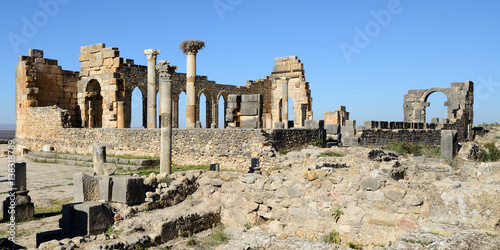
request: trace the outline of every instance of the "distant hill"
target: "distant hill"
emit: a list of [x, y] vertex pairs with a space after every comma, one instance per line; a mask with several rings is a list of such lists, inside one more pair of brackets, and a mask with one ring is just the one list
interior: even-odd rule
[[16, 124], [0, 124], [0, 129], [14, 129], [16, 128]]

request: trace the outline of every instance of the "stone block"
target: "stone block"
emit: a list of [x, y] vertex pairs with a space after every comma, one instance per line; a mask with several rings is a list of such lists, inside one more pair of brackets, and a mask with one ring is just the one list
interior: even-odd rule
[[341, 140], [342, 140], [342, 145], [345, 146], [359, 146], [360, 144], [360, 138], [358, 137], [345, 137], [343, 136]]
[[240, 100], [240, 96], [236, 95], [228, 95], [227, 99], [228, 101], [228, 103], [235, 102], [233, 103], [237, 103], [238, 101], [239, 98]]
[[255, 102], [259, 103], [262, 102], [262, 95], [258, 94], [251, 94], [249, 95], [243, 95], [241, 96], [241, 100], [243, 103], [246, 102]]
[[325, 124], [325, 129], [327, 134], [332, 134], [334, 135], [339, 134], [340, 129], [340, 125], [338, 124]]
[[458, 134], [456, 130], [442, 130], [441, 133], [441, 159], [453, 159], [456, 155], [458, 151], [458, 138], [457, 134]]
[[354, 120], [347, 120], [346, 119], [345, 124], [346, 127], [355, 129], [356, 127], [356, 121]]
[[379, 125], [379, 122], [377, 121], [364, 121], [364, 125], [366, 129], [377, 129]]
[[283, 122], [275, 122], [274, 127], [276, 129], [284, 129], [285, 125]]
[[439, 120], [441, 119], [438, 118], [431, 118], [431, 123], [438, 124], [439, 124]]
[[16, 222], [21, 221], [29, 220], [33, 219], [34, 215], [34, 204], [30, 202], [29, 203], [19, 204], [16, 201], [15, 207], [13, 211], [15, 213], [9, 213], [9, 211], [13, 209], [11, 209], [11, 201], [10, 196], [7, 196], [6, 200], [3, 201], [2, 205], [2, 209], [1, 213], [3, 217], [2, 217], [4, 221], [9, 221], [11, 220], [11, 216], [14, 216]]
[[260, 122], [256, 121], [244, 121], [240, 123], [240, 126], [243, 128], [249, 128], [256, 129], [260, 127]]
[[211, 171], [215, 171], [219, 172], [220, 170], [220, 164], [218, 163], [214, 163], [210, 165], [210, 169], [209, 170]]
[[243, 108], [243, 106], [240, 110], [240, 115], [243, 116], [252, 116], [259, 115], [259, 113], [260, 113], [258, 108]]
[[76, 173], [73, 177], [74, 186], [73, 184], [74, 193], [74, 201], [77, 202], [91, 201], [95, 201], [99, 200], [100, 196], [99, 185], [99, 181], [96, 177], [92, 176], [82, 173]]
[[323, 129], [324, 127], [324, 120], [305, 120], [305, 128], [308, 129]]
[[112, 186], [113, 180], [112, 182], [112, 177], [106, 176], [104, 176], [99, 179], [99, 188], [100, 200], [107, 201], [111, 201], [112, 199]]
[[29, 49], [29, 56], [32, 57], [39, 58], [43, 58], [44, 54], [43, 50], [33, 49]]
[[90, 201], [88, 202], [67, 204], [62, 206], [62, 217], [59, 221], [59, 227], [64, 230], [76, 232], [80, 232], [87, 235], [94, 235], [99, 234], [107, 230], [114, 222], [114, 215], [108, 204], [95, 201]]
[[142, 178], [135, 177], [121, 176], [113, 176], [112, 197], [112, 201], [122, 203], [129, 205], [140, 203], [144, 202], [145, 196], [145, 189]]

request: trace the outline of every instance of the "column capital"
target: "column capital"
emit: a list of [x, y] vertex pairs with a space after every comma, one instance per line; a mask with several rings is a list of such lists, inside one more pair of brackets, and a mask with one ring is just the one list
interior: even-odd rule
[[160, 49], [146, 49], [145, 51], [144, 49], [144, 54], [146, 55], [148, 60], [152, 60], [150, 59], [156, 60], [157, 55], [159, 55], [161, 51]]
[[167, 61], [161, 60], [163, 61], [159, 61], [157, 67], [156, 65], [156, 70], [157, 68], [159, 74], [160, 80], [163, 78], [171, 79], [171, 77], [175, 72], [175, 71], [177, 68], [177, 66], [172, 65], [171, 66], [169, 61]]

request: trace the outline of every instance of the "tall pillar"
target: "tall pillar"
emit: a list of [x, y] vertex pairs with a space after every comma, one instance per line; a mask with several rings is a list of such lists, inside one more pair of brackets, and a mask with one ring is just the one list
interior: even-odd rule
[[196, 53], [188, 52], [187, 57], [187, 65], [186, 99], [186, 128], [195, 128], [196, 120], [196, 109], [195, 100], [196, 96], [195, 89], [196, 65]]
[[183, 41], [180, 45], [180, 49], [182, 49], [183, 53], [187, 55], [187, 63], [186, 86], [186, 128], [196, 128], [196, 102], [195, 104], [196, 97], [195, 88], [196, 66], [196, 55], [199, 50], [203, 48], [205, 44], [203, 41], [195, 40], [189, 40]]
[[161, 119], [161, 132], [160, 165], [160, 173], [171, 174], [171, 162], [172, 140], [172, 76], [177, 68], [177, 66], [169, 65], [169, 61], [159, 61], [157, 68], [159, 73], [160, 93]]
[[148, 83], [147, 88], [147, 128], [156, 128], [156, 63], [157, 55], [161, 53], [159, 49], [148, 49], [143, 52], [147, 56], [148, 62], [148, 72], [147, 79]]
[[284, 124], [285, 128], [288, 128], [288, 86], [289, 78], [287, 77], [283, 77], [281, 78], [282, 82], [282, 121]]
[[124, 105], [124, 101], [117, 101], [117, 128], [125, 128], [125, 114]]

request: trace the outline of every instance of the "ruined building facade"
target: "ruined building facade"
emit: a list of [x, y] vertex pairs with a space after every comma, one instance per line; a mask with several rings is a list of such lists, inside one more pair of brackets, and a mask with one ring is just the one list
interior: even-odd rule
[[[143, 126], [146, 127], [148, 67], [134, 64], [133, 60], [121, 58], [118, 48], [106, 46], [102, 43], [92, 45], [81, 47], [79, 59], [81, 64], [80, 72], [63, 70], [55, 60], [44, 58], [43, 51], [30, 49], [29, 56], [20, 56], [16, 70], [16, 138], [21, 139], [25, 137], [28, 127], [26, 122], [28, 108], [55, 106], [66, 111], [61, 118], [66, 128], [130, 128], [131, 120], [131, 106], [132, 92], [138, 87], [143, 97]], [[294, 127], [302, 127], [306, 119], [312, 119], [312, 100], [308, 82], [306, 82], [303, 65], [296, 56], [275, 58], [276, 64], [270, 76], [248, 82], [243, 86], [218, 84], [204, 76], [196, 76], [195, 84], [196, 121], [202, 115], [206, 116], [206, 124], [199, 124], [198, 127], [209, 128], [221, 128], [229, 126], [255, 128], [274, 128], [274, 122], [282, 122], [281, 110], [282, 96], [282, 79], [288, 76], [288, 93], [294, 104], [294, 114], [293, 121]], [[239, 117], [243, 115], [236, 107], [228, 107], [229, 95], [238, 96], [249, 95], [260, 95], [261, 109], [255, 116], [259, 121], [252, 123], [239, 122]], [[179, 109], [185, 108], [184, 104], [179, 102], [179, 95], [186, 90], [186, 73], [176, 73], [173, 77], [173, 127], [179, 127]], [[200, 97], [203, 93], [206, 98], [206, 114], [200, 114]], [[220, 108], [224, 108], [226, 115], [225, 124], [218, 124]], [[226, 107], [219, 107], [219, 98], [223, 98]], [[156, 81], [156, 93], [158, 93], [158, 81]]]

